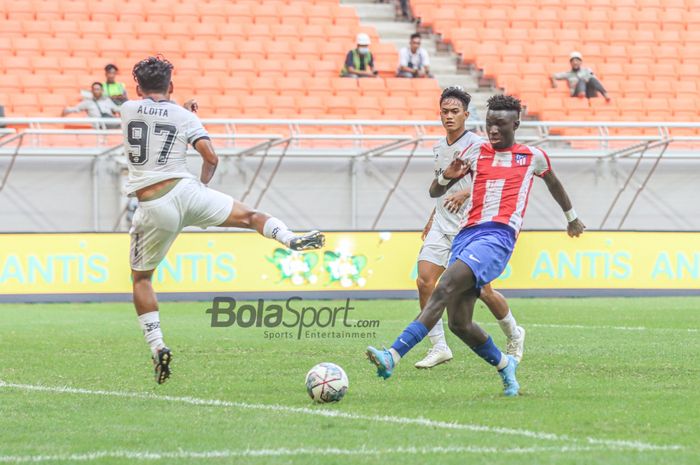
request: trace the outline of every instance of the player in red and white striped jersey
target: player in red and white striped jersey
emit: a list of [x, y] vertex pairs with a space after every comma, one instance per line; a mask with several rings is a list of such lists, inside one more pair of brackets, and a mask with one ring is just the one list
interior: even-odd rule
[[505, 396], [518, 396], [520, 386], [516, 379], [517, 360], [513, 356], [504, 354], [482, 328], [472, 321], [474, 305], [482, 287], [502, 274], [511, 256], [520, 230], [534, 176], [542, 177], [552, 195], [564, 212], [568, 222], [567, 231], [570, 236], [577, 237], [585, 230], [584, 224], [578, 219], [566, 192], [552, 170], [546, 155], [538, 148], [515, 144], [515, 132], [520, 124], [521, 102], [514, 97], [499, 95], [489, 98], [486, 125], [489, 142], [476, 142], [464, 150], [431, 184], [430, 193], [432, 197], [440, 197], [463, 177], [471, 172], [473, 179], [467, 218], [453, 242], [450, 264], [442, 276], [434, 292], [416, 320], [410, 323], [387, 351], [368, 346], [367, 355], [381, 377], [388, 378], [400, 359], [427, 335], [447, 307], [449, 328], [478, 355], [497, 369], [503, 383]]
[[473, 178], [472, 196], [467, 207], [468, 214], [460, 224], [461, 229], [489, 222], [495, 222], [509, 225], [517, 234], [520, 230], [534, 176], [544, 177], [551, 172], [551, 165], [548, 157], [544, 151], [538, 148], [524, 145], [516, 144], [506, 149], [496, 149], [488, 141], [478, 141], [465, 149], [459, 158], [465, 162]]

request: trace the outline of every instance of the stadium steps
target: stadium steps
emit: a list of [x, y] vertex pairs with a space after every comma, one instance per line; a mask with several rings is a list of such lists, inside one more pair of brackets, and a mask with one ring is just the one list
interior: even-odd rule
[[[373, 0], [341, 0], [341, 4], [354, 7], [362, 25], [368, 27], [374, 27], [382, 41], [394, 44], [397, 50], [396, 65], [398, 64], [398, 50], [408, 43], [410, 35], [416, 31], [416, 23], [403, 21], [397, 18], [394, 6], [390, 3], [377, 3]], [[442, 88], [452, 85], [460, 85], [473, 95], [473, 102], [478, 114], [483, 115], [486, 100], [491, 94], [493, 90], [480, 88], [477, 74], [458, 69], [458, 56], [451, 52], [438, 50], [437, 42], [432, 34], [423, 34], [423, 46], [429, 52], [431, 59], [431, 67], [439, 84]]]
[[[468, 69], [459, 66], [461, 58], [450, 49], [442, 46], [440, 37], [430, 32], [426, 33], [421, 30], [423, 38], [423, 47], [429, 52], [431, 59], [431, 68], [439, 84], [442, 88], [453, 85], [461, 85], [473, 96], [471, 112], [481, 119], [485, 116], [486, 100], [495, 93], [500, 93], [500, 89], [485, 85], [480, 85], [481, 77], [481, 71], [474, 69]], [[397, 64], [398, 62], [398, 50], [408, 43], [410, 35], [417, 31], [416, 24], [412, 22], [408, 22], [397, 17], [394, 5], [390, 3], [377, 3], [373, 0], [341, 0], [341, 4], [354, 7], [362, 25], [366, 27], [373, 27], [383, 42], [395, 44], [397, 51]], [[523, 129], [520, 134], [527, 135], [533, 135], [534, 131], [530, 129]]]

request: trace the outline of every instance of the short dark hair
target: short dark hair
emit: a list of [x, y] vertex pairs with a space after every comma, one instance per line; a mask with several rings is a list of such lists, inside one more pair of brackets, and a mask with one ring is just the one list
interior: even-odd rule
[[421, 34], [416, 32], [417, 33], [413, 33], [410, 37], [410, 41], [411, 40], [418, 38], [416, 39], [421, 39]]
[[91, 88], [95, 86], [96, 85], [97, 85], [101, 88], [103, 88], [103, 84], [100, 82], [99, 82], [96, 81], [91, 84]]
[[105, 72], [107, 72], [111, 70], [113, 70], [116, 72], [118, 72], [118, 68], [116, 65], [112, 64], [107, 64], [104, 69]]
[[494, 95], [488, 99], [487, 104], [488, 110], [497, 111], [501, 110], [510, 111], [516, 111], [519, 115], [522, 109], [521, 101], [515, 97], [508, 95]]
[[444, 100], [449, 99], [456, 99], [462, 102], [463, 107], [465, 111], [468, 110], [471, 99], [471, 95], [465, 91], [462, 87], [458, 86], [452, 86], [444, 89], [441, 95], [439, 103], [442, 104]]
[[134, 79], [138, 84], [143, 92], [167, 92], [171, 81], [173, 66], [168, 60], [160, 57], [149, 57], [135, 64], [132, 73]]

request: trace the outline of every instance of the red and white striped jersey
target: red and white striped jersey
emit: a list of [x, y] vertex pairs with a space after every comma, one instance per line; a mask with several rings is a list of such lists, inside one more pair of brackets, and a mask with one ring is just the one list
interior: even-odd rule
[[495, 151], [487, 140], [470, 145], [459, 156], [468, 163], [472, 177], [472, 192], [467, 209], [467, 215], [460, 224], [461, 228], [488, 222], [496, 222], [508, 225], [514, 229], [517, 235], [521, 228], [534, 176], [542, 176], [551, 169], [549, 158], [544, 151], [536, 147], [516, 144], [504, 151]]

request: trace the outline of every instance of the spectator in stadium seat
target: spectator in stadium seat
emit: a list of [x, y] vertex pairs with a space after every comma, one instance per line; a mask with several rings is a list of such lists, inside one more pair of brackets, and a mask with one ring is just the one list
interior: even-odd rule
[[351, 50], [347, 53], [344, 66], [341, 72], [341, 77], [362, 78], [375, 78], [378, 72], [375, 68], [373, 58], [369, 49], [370, 39], [368, 35], [364, 33], [359, 33], [356, 39], [357, 47]]
[[571, 68], [569, 71], [553, 74], [550, 78], [552, 87], [556, 89], [556, 80], [567, 80], [572, 97], [587, 98], [596, 98], [599, 92], [609, 103], [610, 98], [602, 84], [594, 75], [593, 71], [589, 68], [582, 68], [582, 56], [580, 52], [575, 51], [570, 54], [570, 60]]
[[419, 78], [432, 77], [430, 73], [430, 61], [428, 52], [421, 46], [421, 34], [415, 33], [410, 36], [410, 45], [401, 49], [399, 53], [399, 68], [397, 72], [397, 77], [408, 78]]
[[111, 98], [116, 105], [120, 105], [128, 99], [126, 89], [124, 84], [116, 81], [116, 75], [118, 72], [117, 66], [113, 64], [109, 64], [104, 67], [106, 81], [102, 86], [107, 97]]
[[108, 97], [104, 95], [102, 82], [94, 82], [91, 87], [91, 93], [90, 97], [85, 97], [77, 106], [64, 108], [63, 116], [74, 113], [78, 113], [83, 111], [87, 112], [88, 117], [95, 118], [115, 118], [119, 113], [119, 107]]

